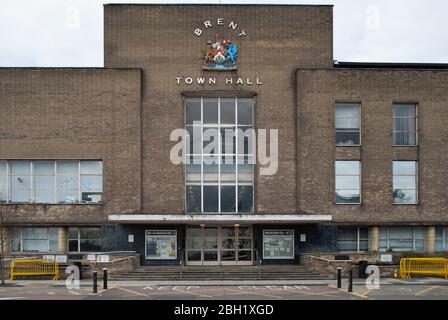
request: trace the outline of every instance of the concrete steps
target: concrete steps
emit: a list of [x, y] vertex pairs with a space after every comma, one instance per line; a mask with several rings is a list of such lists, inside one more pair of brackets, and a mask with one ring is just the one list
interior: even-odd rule
[[131, 271], [110, 275], [111, 280], [120, 281], [159, 281], [182, 280], [208, 281], [219, 280], [325, 280], [330, 279], [328, 275], [323, 274], [313, 271], [306, 267], [302, 266], [263, 266], [260, 273], [257, 266], [236, 266], [210, 267], [193, 267], [189, 266], [181, 268], [177, 267], [141, 266]]

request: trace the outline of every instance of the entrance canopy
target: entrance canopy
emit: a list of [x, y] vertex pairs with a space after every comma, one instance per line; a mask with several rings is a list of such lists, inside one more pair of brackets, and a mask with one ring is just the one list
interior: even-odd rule
[[186, 224], [216, 224], [227, 223], [232, 224], [236, 223], [247, 224], [274, 224], [301, 223], [303, 224], [329, 222], [333, 220], [331, 215], [309, 215], [287, 214], [231, 214], [198, 214], [194, 215], [186, 214], [136, 214], [132, 215], [128, 214], [123, 214], [121, 215], [109, 215], [109, 221], [132, 224], [171, 224], [175, 223]]

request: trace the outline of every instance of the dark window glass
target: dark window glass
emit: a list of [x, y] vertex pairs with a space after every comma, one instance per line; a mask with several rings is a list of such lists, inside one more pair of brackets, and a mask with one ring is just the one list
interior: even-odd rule
[[192, 124], [195, 122], [200, 122], [201, 120], [201, 99], [199, 98], [197, 99], [188, 99], [186, 102], [186, 124]]
[[203, 203], [204, 207], [204, 212], [218, 212], [218, 186], [204, 186], [203, 189], [204, 199]]
[[241, 261], [251, 261], [251, 255], [252, 251], [245, 250], [243, 251], [239, 250], [238, 253], [238, 260]]
[[235, 259], [235, 251], [231, 250], [225, 250], [221, 251], [221, 261], [234, 261]]
[[238, 212], [245, 213], [249, 213], [253, 211], [253, 187], [251, 186], [239, 186], [238, 189]]
[[190, 212], [201, 212], [201, 186], [187, 186], [187, 211]]
[[69, 251], [72, 252], [78, 252], [78, 240], [69, 240]]
[[204, 251], [204, 261], [217, 261], [218, 259], [217, 251]]
[[235, 191], [235, 186], [221, 186], [221, 212], [236, 212]]
[[204, 124], [217, 124], [218, 122], [218, 99], [216, 98], [204, 98], [203, 101], [203, 120]]
[[96, 240], [91, 239], [87, 240], [81, 240], [80, 243], [80, 251], [83, 252], [97, 252], [101, 251], [101, 249], [100, 240]]
[[252, 99], [238, 98], [238, 124], [241, 125], [252, 125], [252, 111], [253, 101]]
[[235, 122], [235, 99], [233, 98], [221, 98], [220, 113], [220, 118], [221, 124], [234, 124]]
[[201, 251], [188, 251], [188, 261], [201, 261]]

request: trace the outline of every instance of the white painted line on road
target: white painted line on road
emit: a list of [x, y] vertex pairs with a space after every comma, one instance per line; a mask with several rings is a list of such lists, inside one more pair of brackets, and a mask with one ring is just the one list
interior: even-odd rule
[[428, 288], [420, 291], [415, 294], [417, 296], [423, 295], [430, 291], [439, 287], [440, 286], [434, 286], [429, 288]]
[[0, 298], [0, 300], [13, 300], [26, 299], [23, 297], [2, 297], [4, 298]]

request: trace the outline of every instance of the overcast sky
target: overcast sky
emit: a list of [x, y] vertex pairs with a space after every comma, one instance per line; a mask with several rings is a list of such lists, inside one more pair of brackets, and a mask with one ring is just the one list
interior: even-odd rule
[[[294, 1], [233, 1], [221, 0], [222, 4], [237, 3], [278, 3], [301, 4], [334, 4], [334, 58], [340, 61], [403, 62], [429, 62], [448, 63], [448, 41], [446, 35], [448, 28], [448, 1], [444, 0], [332, 0], [322, 1], [318, 0]], [[52, 67], [103, 67], [103, 3], [219, 3], [219, 1], [182, 1], [108, 0], [0, 0], [0, 67], [22, 67], [29, 66]]]

